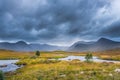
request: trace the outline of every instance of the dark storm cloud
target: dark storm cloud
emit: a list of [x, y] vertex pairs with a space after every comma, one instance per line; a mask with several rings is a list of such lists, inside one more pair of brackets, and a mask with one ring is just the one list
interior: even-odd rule
[[[0, 0], [0, 39], [3, 40], [24, 40], [29, 42], [33, 42], [38, 41], [36, 42], [46, 43], [66, 41], [69, 42], [69, 38], [70, 40], [79, 39], [87, 39], [96, 38], [102, 36], [107, 36], [111, 37], [112, 35], [117, 34], [117, 32], [119, 24], [115, 27], [113, 27], [114, 25], [114, 23], [106, 28], [102, 28], [106, 25], [108, 18], [100, 18], [103, 17], [102, 15], [107, 15], [105, 14], [109, 12], [105, 12], [108, 10], [101, 12], [101, 9], [105, 7], [105, 9], [109, 7], [111, 4], [112, 3], [108, 0]], [[104, 26], [103, 27], [100, 25], [102, 22], [106, 22]], [[98, 27], [102, 27], [99, 29], [98, 31]], [[98, 16], [100, 15], [100, 17], [96, 17], [97, 16]], [[95, 34], [93, 33], [98, 32]], [[110, 31], [113, 30], [115, 31]], [[117, 37], [119, 36], [114, 36]]]
[[103, 30], [101, 31], [101, 35], [111, 37], [118, 37], [119, 39], [120, 35], [120, 22], [118, 20], [117, 22], [112, 24], [108, 27], [107, 27]]

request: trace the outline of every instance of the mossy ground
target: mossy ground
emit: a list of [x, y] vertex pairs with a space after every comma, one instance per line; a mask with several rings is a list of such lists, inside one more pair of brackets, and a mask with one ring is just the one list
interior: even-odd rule
[[[6, 59], [14, 57], [14, 58], [18, 58], [21, 60], [17, 63], [15, 64], [21, 65], [21, 64], [25, 65], [25, 66], [19, 69], [14, 72], [5, 73], [5, 79], [8, 80], [120, 80], [120, 74], [119, 72], [115, 72], [115, 69], [120, 69], [120, 63], [105, 63], [107, 62], [99, 63], [93, 62], [89, 63], [85, 62], [82, 62], [78, 60], [68, 61], [59, 61], [58, 58], [67, 57], [65, 56], [74, 55], [78, 56], [81, 55], [83, 56], [87, 54], [89, 52], [84, 52], [80, 53], [76, 52], [67, 52], [61, 51], [45, 52], [41, 52], [41, 53], [40, 57], [34, 57], [35, 53], [36, 52], [19, 52], [5, 51], [1, 51], [0, 55], [4, 55], [0, 57], [1, 59]], [[111, 56], [118, 57], [117, 61], [118, 60], [120, 59], [120, 50], [113, 50], [111, 51], [106, 51], [96, 52], [92, 52], [94, 56], [98, 56], [98, 57], [102, 58], [105, 56], [109, 57], [110, 58], [112, 57], [113, 60], [117, 60]], [[48, 60], [50, 59], [55, 59], [53, 60]], [[107, 59], [106, 57], [105, 59]], [[2, 54], [3, 53], [5, 54]]]

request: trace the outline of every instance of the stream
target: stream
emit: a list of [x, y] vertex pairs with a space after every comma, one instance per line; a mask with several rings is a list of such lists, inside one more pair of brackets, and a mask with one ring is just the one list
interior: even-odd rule
[[[7, 72], [14, 71], [20, 68], [20, 67], [14, 64], [18, 61], [20, 60], [0, 60], [0, 70], [4, 72]], [[85, 59], [86, 61], [85, 56], [68, 56], [68, 57], [57, 59], [60, 60], [71, 61], [76, 59], [81, 61], [85, 61]], [[99, 58], [94, 56], [92, 60], [92, 61], [97, 62], [107, 62], [120, 63], [120, 61], [108, 60], [103, 60]]]
[[[81, 61], [85, 61], [85, 59], [86, 61], [85, 56], [69, 56], [67, 57], [58, 59], [61, 60], [69, 61], [77, 59]], [[97, 62], [107, 62], [120, 63], [120, 61], [108, 60], [103, 60], [99, 58], [94, 56], [92, 60], [92, 61]]]
[[19, 60], [0, 60], [0, 70], [4, 72], [7, 72], [14, 71], [19, 68], [21, 68], [14, 64], [15, 63]]

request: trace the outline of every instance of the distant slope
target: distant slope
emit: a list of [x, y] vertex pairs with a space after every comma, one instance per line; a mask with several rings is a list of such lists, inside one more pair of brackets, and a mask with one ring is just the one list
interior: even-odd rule
[[[109, 53], [109, 56], [115, 55], [120, 55], [120, 48], [116, 48], [115, 49], [105, 50], [103, 51], [99, 51], [95, 52], [103, 55], [108, 55]], [[120, 56], [119, 56], [119, 57], [120, 57]]]
[[50, 51], [59, 50], [63, 50], [66, 48], [61, 46], [56, 46], [45, 44], [27, 44], [27, 43], [23, 41], [19, 41], [15, 43], [1, 42], [0, 45], [0, 49], [4, 49], [18, 51], [34, 51], [38, 50], [45, 51]]
[[81, 43], [77, 42], [71, 46], [70, 46], [68, 50], [71, 51], [99, 51], [112, 49], [116, 48], [120, 48], [120, 42], [113, 41], [105, 38], [100, 38], [102, 39], [97, 40], [99, 41], [93, 42]]
[[35, 55], [31, 52], [20, 52], [8, 50], [0, 49], [0, 60], [3, 60], [6, 59], [4, 60], [8, 59], [8, 60], [12, 59], [16, 59], [28, 57]]

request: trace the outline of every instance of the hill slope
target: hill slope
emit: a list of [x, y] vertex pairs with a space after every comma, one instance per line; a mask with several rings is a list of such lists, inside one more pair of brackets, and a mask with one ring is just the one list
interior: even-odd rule
[[19, 41], [15, 43], [1, 42], [0, 45], [0, 49], [4, 49], [18, 51], [34, 51], [38, 50], [45, 51], [49, 51], [60, 50], [64, 50], [65, 48], [66, 47], [56, 46], [45, 44], [27, 44], [27, 43], [23, 41]]
[[70, 46], [68, 50], [73, 51], [98, 51], [111, 49], [118, 48], [120, 48], [120, 42], [113, 41], [105, 38], [100, 38], [98, 41], [94, 42], [81, 43], [77, 42], [71, 46]]

